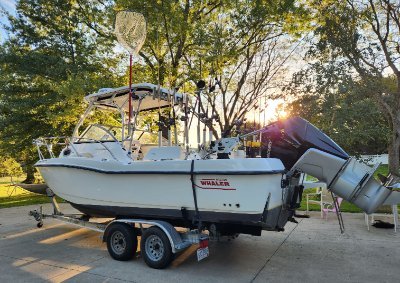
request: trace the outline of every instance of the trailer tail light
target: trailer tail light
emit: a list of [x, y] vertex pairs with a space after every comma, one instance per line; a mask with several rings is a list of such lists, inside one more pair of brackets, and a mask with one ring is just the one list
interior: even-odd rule
[[205, 248], [209, 246], [209, 240], [207, 239], [203, 239], [205, 240], [201, 240], [199, 243], [199, 248]]

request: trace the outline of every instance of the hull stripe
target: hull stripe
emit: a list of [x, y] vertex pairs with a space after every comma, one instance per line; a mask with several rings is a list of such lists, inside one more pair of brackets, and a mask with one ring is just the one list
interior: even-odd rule
[[[104, 205], [94, 205], [70, 203], [73, 207], [86, 214], [99, 217], [126, 217], [165, 220], [189, 220], [191, 221], [195, 214], [195, 210], [177, 209], [145, 208], [133, 207], [106, 206]], [[256, 214], [235, 213], [223, 212], [204, 211], [200, 210], [201, 217], [202, 221], [217, 223], [231, 223], [253, 225], [257, 226], [262, 225], [262, 213]]]
[[[59, 164], [36, 164], [35, 167], [60, 167], [78, 169], [90, 171], [107, 174], [136, 174], [145, 175], [150, 174], [148, 175], [154, 174], [177, 175], [189, 175], [191, 174], [190, 170], [186, 171], [154, 171], [156, 170], [148, 171], [116, 171], [104, 170], [93, 168], [75, 165]], [[269, 171], [194, 171], [193, 174], [198, 175], [202, 174], [207, 175], [266, 175], [281, 174], [285, 173], [284, 170], [273, 170]]]

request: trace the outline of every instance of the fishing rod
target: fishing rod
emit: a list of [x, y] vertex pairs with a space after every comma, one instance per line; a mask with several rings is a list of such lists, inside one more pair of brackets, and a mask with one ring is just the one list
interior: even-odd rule
[[189, 144], [188, 121], [189, 120], [188, 105], [189, 99], [187, 95], [185, 95], [185, 102], [184, 111], [185, 117], [184, 115], [185, 129], [185, 142], [186, 152], [189, 153]]
[[208, 106], [207, 104], [207, 108], [204, 119], [203, 135], [203, 145], [205, 145], [207, 140], [206, 139], [207, 123], [209, 122], [208, 117]]
[[[192, 108], [192, 116], [189, 125], [190, 129], [194, 116], [198, 117], [197, 132], [197, 140], [199, 148], [201, 144], [201, 122], [205, 123], [204, 124], [203, 133], [203, 143], [205, 146], [206, 140], [206, 135], [207, 127], [209, 127], [209, 138], [210, 142], [213, 138], [213, 135], [210, 124], [212, 124], [212, 120], [219, 121], [219, 115], [212, 108], [212, 113], [211, 117], [208, 117], [208, 104], [207, 107], [206, 113], [202, 113], [202, 109], [203, 109], [202, 105], [201, 96], [205, 88], [206, 84], [204, 80], [200, 80], [196, 83], [197, 91], [195, 92], [197, 95], [195, 104]], [[215, 90], [216, 85], [220, 86], [220, 82], [215, 78], [216, 83], [212, 86], [209, 85], [209, 93]]]
[[158, 146], [161, 147], [162, 145], [162, 126], [163, 122], [162, 119], [161, 108], [160, 104], [161, 98], [160, 99], [161, 94], [160, 85], [158, 84], [157, 92], [158, 98]]
[[200, 149], [201, 141], [200, 131], [201, 123], [201, 119], [203, 115], [201, 115], [201, 97], [202, 91], [205, 87], [206, 84], [204, 80], [199, 80], [196, 85], [198, 90], [197, 92], [198, 94], [198, 107], [197, 114], [198, 118], [197, 131], [197, 138], [198, 146]]
[[[162, 145], [162, 126], [163, 122], [162, 118], [161, 109], [160, 102], [161, 104], [161, 92], [160, 79], [161, 81], [160, 74], [160, 63], [158, 59], [157, 61], [157, 86], [158, 106], [158, 146], [161, 147]], [[157, 27], [156, 33], [157, 49], [158, 52], [157, 57], [160, 53], [159, 46], [159, 32]]]
[[179, 88], [174, 88], [173, 95], [172, 100], [173, 98], [173, 102], [172, 105], [173, 105], [172, 109], [173, 113], [172, 112], [173, 117], [174, 133], [175, 145], [178, 145], [178, 134], [177, 130], [176, 115], [175, 107], [176, 99], [176, 93], [178, 89]]
[[169, 106], [168, 117], [167, 125], [168, 135], [168, 146], [172, 146], [171, 127], [172, 122], [173, 123], [171, 120], [171, 108], [172, 108], [171, 104], [172, 98], [170, 93], [168, 91], [168, 93], [167, 97]]
[[190, 129], [193, 119], [193, 118], [195, 114], [195, 110], [197, 106], [198, 100], [196, 96], [196, 101], [194, 106], [193, 106], [191, 110], [192, 110], [192, 115], [190, 120], [189, 127]]

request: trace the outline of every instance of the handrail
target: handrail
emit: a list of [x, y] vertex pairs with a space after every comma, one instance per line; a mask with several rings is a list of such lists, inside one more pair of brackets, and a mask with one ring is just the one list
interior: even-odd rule
[[[68, 145], [69, 143], [68, 137], [64, 136], [59, 136], [61, 137], [44, 137], [33, 140], [33, 144], [35, 144], [36, 145], [39, 157], [40, 161], [41, 160], [45, 159], [43, 154], [41, 151], [40, 147], [42, 146], [46, 146], [47, 150], [49, 153], [51, 158], [53, 158], [55, 157], [53, 151], [52, 152], [53, 145]], [[48, 143], [47, 141], [55, 140], [58, 139], [63, 139], [66, 141], [64, 142]]]

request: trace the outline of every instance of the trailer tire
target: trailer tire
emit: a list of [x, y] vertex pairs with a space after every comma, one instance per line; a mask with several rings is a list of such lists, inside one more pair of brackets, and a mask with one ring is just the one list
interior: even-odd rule
[[120, 223], [113, 223], [107, 230], [107, 237], [106, 239], [108, 252], [113, 259], [120, 261], [127, 261], [133, 258], [136, 252], [137, 248], [137, 236], [134, 228], [126, 224]]
[[171, 263], [174, 258], [174, 255], [172, 251], [171, 244], [167, 236], [160, 228], [154, 226], [144, 230], [141, 241], [141, 254], [146, 264], [150, 267], [157, 269], [162, 269], [166, 267]]

